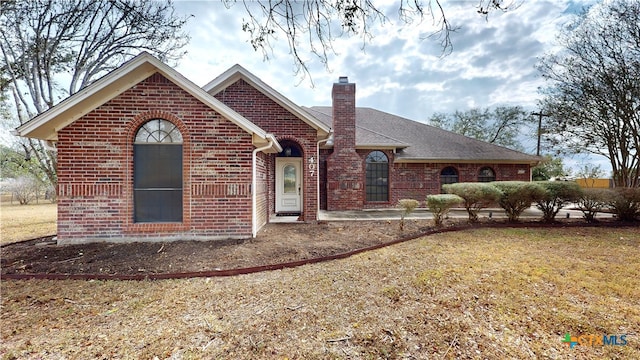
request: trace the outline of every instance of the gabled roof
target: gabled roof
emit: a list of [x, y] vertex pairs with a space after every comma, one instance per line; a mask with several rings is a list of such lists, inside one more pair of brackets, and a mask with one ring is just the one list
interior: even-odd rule
[[265, 83], [260, 79], [240, 65], [236, 64], [207, 84], [203, 86], [204, 90], [213, 96], [241, 79], [245, 81], [266, 96], [284, 108], [318, 131], [318, 135], [324, 137], [330, 133], [331, 129], [331, 124], [327, 124], [320, 121], [306, 112], [303, 108], [297, 105]]
[[[370, 108], [358, 108], [356, 110], [356, 148], [371, 148], [371, 142], [378, 142], [380, 148], [386, 148], [385, 144], [395, 144], [396, 150], [395, 162], [458, 162], [527, 163], [536, 164], [540, 161], [539, 157], [517, 151], [471, 138], [422, 123]], [[307, 108], [309, 112], [325, 123], [331, 123], [332, 107], [315, 107]], [[375, 141], [371, 134], [376, 134]]]
[[283, 151], [274, 137], [215, 98], [173, 69], [145, 51], [137, 56], [48, 110], [40, 114], [16, 129], [17, 135], [45, 140], [57, 140], [57, 132], [88, 113], [124, 92], [155, 73], [159, 73], [188, 93], [238, 126], [253, 136], [254, 145], [260, 147], [272, 141], [273, 145], [271, 152]]

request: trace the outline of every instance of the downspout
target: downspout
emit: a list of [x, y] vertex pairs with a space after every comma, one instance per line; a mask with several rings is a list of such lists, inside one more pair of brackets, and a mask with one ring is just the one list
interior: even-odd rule
[[333, 132], [330, 132], [327, 138], [318, 141], [316, 145], [316, 186], [317, 194], [316, 201], [317, 203], [316, 220], [318, 219], [318, 215], [320, 211], [320, 164], [319, 151], [319, 147], [321, 143], [328, 143], [332, 144], [333, 140]]
[[252, 198], [252, 238], [255, 238], [257, 234], [257, 153], [268, 149], [272, 147], [274, 143], [272, 139], [268, 137], [268, 144], [262, 147], [254, 149], [252, 153], [252, 184], [251, 188]]

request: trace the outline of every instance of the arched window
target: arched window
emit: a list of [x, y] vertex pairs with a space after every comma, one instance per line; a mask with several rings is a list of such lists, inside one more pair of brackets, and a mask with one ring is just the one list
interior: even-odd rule
[[492, 168], [488, 167], [484, 167], [479, 170], [478, 178], [478, 182], [491, 182], [496, 180], [496, 176], [494, 171]]
[[181, 222], [183, 217], [182, 195], [183, 189], [182, 135], [175, 125], [167, 120], [155, 119], [149, 121], [142, 125], [136, 134], [134, 145], [134, 222]]
[[381, 151], [372, 151], [366, 158], [366, 182], [365, 186], [366, 196], [366, 201], [388, 201], [388, 175], [389, 171], [388, 166], [388, 159], [385, 153]]
[[441, 171], [440, 178], [441, 185], [455, 183], [459, 182], [458, 177], [458, 172], [454, 167], [450, 166], [446, 167]]

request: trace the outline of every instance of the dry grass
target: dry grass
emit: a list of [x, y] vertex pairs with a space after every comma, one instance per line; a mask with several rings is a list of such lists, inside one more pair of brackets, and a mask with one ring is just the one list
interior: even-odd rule
[[[613, 229], [483, 229], [434, 235], [343, 260], [236, 277], [148, 282], [54, 281], [2, 281], [2, 316], [0, 355], [5, 359], [108, 358], [112, 359], [157, 358], [187, 359], [216, 358], [250, 359], [385, 358], [483, 358], [640, 358], [640, 233], [637, 228]], [[626, 346], [569, 347], [561, 341], [565, 334], [628, 334]]]
[[16, 204], [2, 203], [0, 211], [1, 230], [0, 243], [3, 244], [55, 234], [56, 233], [57, 209], [56, 205], [48, 202], [41, 202], [40, 204], [20, 205]]

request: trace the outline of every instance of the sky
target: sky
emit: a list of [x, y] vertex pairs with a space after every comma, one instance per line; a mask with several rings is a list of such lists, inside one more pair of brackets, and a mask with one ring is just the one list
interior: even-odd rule
[[[518, 105], [531, 112], [537, 111], [538, 89], [545, 85], [534, 66], [540, 57], [556, 50], [555, 39], [560, 28], [578, 12], [599, 0], [504, 0], [516, 4], [508, 12], [494, 11], [486, 17], [477, 13], [478, 0], [441, 0], [447, 18], [457, 30], [451, 34], [452, 51], [444, 56], [439, 40], [428, 37], [435, 29], [430, 18], [404, 26], [397, 17], [399, 0], [372, 0], [389, 17], [383, 26], [377, 25], [370, 28], [373, 38], [364, 43], [361, 37], [345, 37], [334, 40], [335, 53], [330, 53], [327, 67], [314, 57], [304, 44], [299, 48], [309, 70], [309, 74], [297, 73], [286, 39], [280, 37], [271, 43], [272, 47], [267, 60], [249, 44], [249, 35], [242, 30], [242, 22], [248, 16], [241, 2], [227, 9], [220, 0], [173, 0], [177, 14], [190, 17], [184, 29], [191, 38], [186, 54], [174, 68], [199, 86], [204, 85], [234, 65], [239, 64], [300, 106], [331, 105], [331, 88], [341, 75], [356, 85], [356, 106], [373, 108], [417, 121], [426, 122], [434, 114], [505, 105]], [[587, 162], [598, 165], [608, 172], [611, 166], [604, 157], [578, 155], [563, 158], [565, 166], [575, 170]], [[535, 128], [523, 129], [521, 138], [526, 152], [536, 153]], [[8, 132], [1, 137], [5, 142]]]
[[[241, 3], [228, 9], [219, 1], [200, 1], [178, 0], [174, 4], [179, 14], [192, 15], [185, 29], [191, 37], [186, 54], [175, 69], [201, 87], [235, 64], [239, 64], [295, 103], [302, 106], [331, 105], [331, 86], [341, 76], [348, 76], [349, 81], [356, 84], [356, 105], [370, 107], [424, 123], [436, 112], [450, 113], [477, 107], [494, 107], [502, 105], [519, 105], [532, 112], [537, 111], [538, 89], [545, 85], [534, 66], [540, 57], [556, 49], [555, 39], [559, 29], [584, 7], [593, 4], [595, 0], [515, 0], [516, 6], [507, 12], [495, 11], [485, 17], [477, 13], [477, 1], [443, 1], [443, 7], [449, 21], [459, 29], [451, 35], [452, 51], [444, 56], [439, 41], [428, 37], [434, 28], [430, 19], [403, 27], [397, 16], [398, 1], [374, 1], [389, 16], [386, 25], [372, 27], [374, 37], [363, 46], [362, 37], [340, 38], [333, 43], [336, 53], [330, 55], [327, 68], [309, 52], [302, 52], [309, 70], [309, 75], [297, 74], [286, 40], [281, 37], [272, 43], [268, 61], [250, 45], [248, 35], [242, 31], [242, 21], [247, 15]], [[609, 166], [605, 158], [565, 157], [565, 164], [575, 169], [586, 161], [600, 165], [606, 170]], [[535, 129], [531, 129], [531, 137], [523, 138], [527, 152], [535, 153]]]
[[556, 1], [525, 0], [517, 9], [504, 13], [493, 12], [487, 19], [476, 12], [477, 1], [446, 1], [445, 10], [447, 17], [460, 29], [452, 34], [453, 50], [448, 56], [442, 56], [442, 48], [436, 39], [422, 39], [434, 29], [429, 18], [421, 24], [401, 27], [396, 15], [398, 1], [391, 1], [389, 6], [380, 6], [388, 12], [390, 22], [383, 27], [373, 28], [374, 38], [363, 48], [361, 38], [339, 39], [336, 43], [337, 54], [330, 57], [328, 71], [312, 54], [305, 53], [313, 82], [295, 73], [291, 55], [284, 39], [273, 43], [273, 51], [268, 62], [248, 44], [248, 35], [241, 30], [242, 19], [247, 17], [241, 4], [227, 9], [218, 1], [191, 1], [179, 0], [175, 5], [181, 13], [194, 15], [186, 29], [192, 38], [187, 53], [176, 69], [201, 86], [237, 62], [299, 105], [330, 105], [331, 84], [341, 76], [348, 76], [350, 81], [356, 83], [358, 106], [369, 106], [420, 121], [425, 120], [435, 112], [451, 112], [468, 108], [501, 105], [520, 105], [535, 109], [536, 90], [542, 84], [534, 68], [537, 58], [552, 46], [557, 27], [566, 20], [572, 8], [570, 4]]

